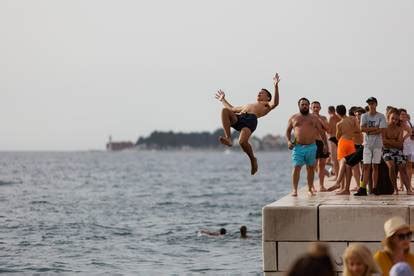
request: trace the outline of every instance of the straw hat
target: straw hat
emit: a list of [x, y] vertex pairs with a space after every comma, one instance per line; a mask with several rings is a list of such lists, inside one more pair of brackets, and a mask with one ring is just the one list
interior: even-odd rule
[[405, 228], [407, 228], [411, 229], [410, 225], [406, 223], [406, 221], [401, 217], [392, 217], [384, 223], [384, 229], [386, 238], [388, 238], [395, 234], [398, 230]]

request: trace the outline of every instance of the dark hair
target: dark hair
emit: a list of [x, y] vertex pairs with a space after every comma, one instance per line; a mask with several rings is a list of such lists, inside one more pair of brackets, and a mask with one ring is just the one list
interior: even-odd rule
[[227, 234], [226, 233], [226, 229], [225, 228], [221, 228], [220, 230], [220, 234], [223, 235]]
[[333, 113], [337, 112], [335, 111], [335, 107], [333, 106], [329, 106], [328, 108], [328, 112]]
[[354, 113], [358, 112], [362, 114], [366, 113], [366, 110], [362, 107], [357, 107], [357, 108], [354, 112]]
[[386, 116], [387, 116], [393, 111], [398, 109], [392, 106], [387, 106], [386, 109]]
[[402, 112], [407, 113], [407, 110], [403, 108], [401, 108], [399, 109], [398, 110], [400, 114]]
[[240, 233], [242, 237], [246, 237], [247, 229], [247, 227], [243, 225], [243, 226], [240, 227]]
[[321, 106], [320, 102], [318, 101], [314, 101], [310, 104], [317, 104]]
[[343, 105], [340, 105], [336, 106], [336, 112], [339, 114], [337, 115], [344, 116], [346, 115], [346, 107]]
[[359, 107], [353, 106], [349, 109], [348, 114], [350, 116], [355, 116], [355, 113], [358, 108]]
[[261, 90], [267, 93], [269, 100], [270, 102], [272, 98], [272, 95], [267, 89], [263, 88]]
[[310, 102], [307, 98], [303, 97], [298, 100], [298, 105], [299, 105], [301, 101], [307, 101], [309, 105], [310, 103]]
[[367, 106], [369, 105], [365, 106], [365, 108], [364, 108], [367, 113], [369, 110], [369, 106]]
[[303, 255], [296, 260], [291, 267], [286, 275], [289, 276], [332, 276], [336, 275], [333, 264], [329, 255], [317, 256], [308, 253]]

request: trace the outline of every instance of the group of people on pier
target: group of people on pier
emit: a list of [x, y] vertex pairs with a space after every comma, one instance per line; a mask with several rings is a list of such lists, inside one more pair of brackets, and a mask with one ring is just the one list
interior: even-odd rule
[[[377, 111], [378, 102], [375, 97], [369, 97], [366, 101], [366, 107], [354, 106], [348, 109], [344, 105], [328, 106], [328, 118], [320, 114], [321, 108], [320, 102], [316, 101], [311, 102], [306, 98], [299, 99], [298, 104], [299, 112], [289, 118], [285, 136], [292, 155], [293, 170], [292, 175], [292, 196], [297, 196], [301, 167], [306, 166], [308, 189], [309, 195], [315, 195], [314, 178], [315, 171], [319, 174], [319, 192], [333, 191], [337, 190], [336, 195], [350, 195], [352, 176], [357, 184], [355, 196], [365, 196], [369, 193], [377, 195], [385, 192], [378, 187], [381, 161], [385, 162], [386, 179], [390, 184], [386, 193], [395, 194], [405, 190], [408, 195], [414, 194], [411, 184], [412, 168], [414, 160], [414, 135], [408, 112], [403, 108], [387, 107], [385, 115]], [[251, 165], [251, 175], [255, 174], [258, 169], [258, 163], [249, 141], [250, 137], [257, 127], [257, 119], [266, 115], [279, 104], [279, 73], [274, 76], [274, 92], [273, 96], [267, 89], [262, 88], [257, 95], [257, 102], [235, 107], [226, 100], [224, 91], [220, 90], [216, 93], [216, 98], [224, 104], [221, 116], [224, 135], [218, 138], [223, 145], [232, 146], [231, 127], [240, 132], [239, 141], [241, 147], [249, 158]], [[330, 187], [325, 187], [326, 163], [332, 164], [335, 184]], [[399, 187], [397, 177], [399, 173]]]
[[[296, 197], [301, 168], [305, 165], [307, 169], [308, 181], [308, 191], [311, 196], [316, 190], [313, 185], [314, 171], [317, 170], [319, 175], [319, 192], [338, 190], [336, 195], [349, 195], [351, 180], [353, 176], [358, 186], [355, 196], [367, 196], [367, 185], [371, 194], [377, 195], [383, 193], [378, 187], [380, 166], [382, 159], [386, 165], [387, 180], [391, 185], [391, 193], [397, 194], [404, 189], [408, 195], [414, 194], [411, 185], [412, 165], [414, 158], [414, 140], [412, 128], [406, 109], [388, 106], [385, 115], [377, 111], [378, 100], [374, 97], [369, 97], [366, 101], [366, 107], [353, 106], [348, 111], [344, 105], [332, 106], [328, 108], [329, 118], [320, 115], [321, 104], [317, 101], [311, 102], [305, 98], [301, 98], [298, 102], [299, 113], [293, 115], [289, 120], [286, 135], [289, 147], [292, 151], [292, 160], [293, 164], [292, 183], [293, 188], [292, 195]], [[335, 178], [335, 184], [329, 188], [325, 187], [324, 179], [326, 174], [325, 165], [328, 158], [333, 165]], [[397, 177], [398, 173], [400, 177], [400, 186], [397, 185]]]

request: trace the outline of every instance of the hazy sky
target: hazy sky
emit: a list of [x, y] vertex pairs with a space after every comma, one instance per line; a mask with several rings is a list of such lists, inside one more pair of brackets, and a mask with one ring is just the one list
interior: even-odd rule
[[103, 149], [109, 134], [116, 140], [135, 140], [140, 136], [148, 136], [153, 130], [194, 131], [211, 131], [220, 126], [221, 104], [212, 97], [219, 87], [226, 92], [228, 101], [236, 106], [255, 101], [258, 90], [263, 87], [271, 89], [273, 72], [281, 72], [280, 106], [259, 121], [255, 135], [284, 133], [288, 117], [297, 111], [297, 99], [305, 95], [311, 100], [320, 100], [324, 114], [328, 104], [363, 105], [368, 96], [377, 96], [380, 110], [387, 105], [406, 107], [414, 116], [414, 53], [414, 0], [390, 1], [317, 1], [247, 1], [235, 0], [205, 1], [189, 0], [159, 1], [49, 0], [38, 1], [0, 0], [0, 150], [74, 150]]

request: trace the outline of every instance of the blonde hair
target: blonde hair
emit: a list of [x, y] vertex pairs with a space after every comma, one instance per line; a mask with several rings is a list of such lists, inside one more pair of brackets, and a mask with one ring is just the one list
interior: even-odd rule
[[347, 261], [352, 257], [354, 257], [360, 260], [366, 267], [366, 271], [364, 275], [365, 276], [370, 276], [374, 273], [378, 273], [380, 271], [378, 268], [377, 264], [376, 264], [370, 251], [367, 247], [361, 244], [350, 244], [345, 250], [343, 256], [343, 260], [344, 268], [343, 275], [346, 276], [352, 276], [352, 275], [349, 271], [347, 264]]

